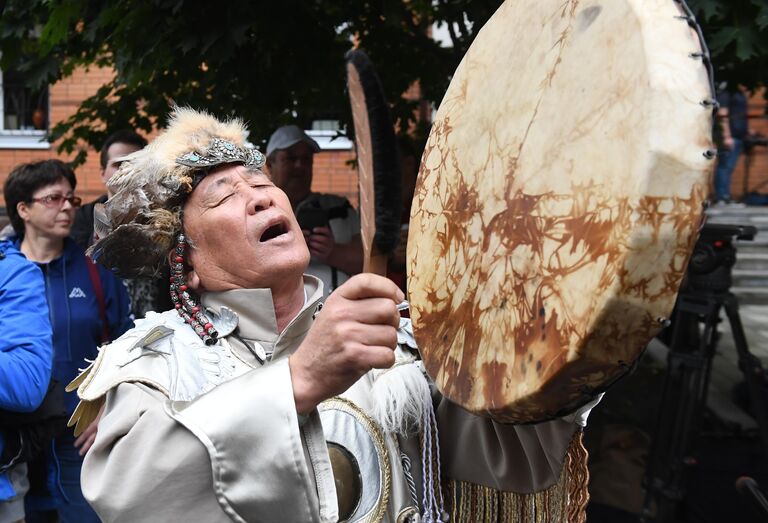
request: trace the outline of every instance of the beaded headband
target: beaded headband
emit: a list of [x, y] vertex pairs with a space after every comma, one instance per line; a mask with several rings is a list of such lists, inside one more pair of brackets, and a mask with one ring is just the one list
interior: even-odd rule
[[236, 146], [232, 142], [216, 137], [215, 137], [206, 148], [201, 151], [194, 151], [188, 152], [176, 159], [176, 163], [186, 166], [196, 168], [210, 168], [219, 165], [234, 163], [241, 163], [247, 167], [252, 167], [261, 168], [265, 162], [265, 157], [259, 150]]

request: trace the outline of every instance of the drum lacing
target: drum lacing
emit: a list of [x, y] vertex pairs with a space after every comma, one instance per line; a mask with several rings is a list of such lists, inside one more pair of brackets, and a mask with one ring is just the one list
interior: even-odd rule
[[[707, 46], [701, 28], [697, 22], [696, 18], [690, 8], [684, 0], [675, 0], [685, 14], [677, 16], [676, 18], [686, 21], [689, 26], [695, 30], [699, 40], [702, 51], [690, 53], [689, 56], [694, 59], [701, 59], [706, 66], [709, 80], [711, 97], [700, 102], [700, 104], [706, 108], [711, 110], [714, 119], [720, 104], [717, 102], [714, 81], [714, 72], [708, 47]], [[717, 151], [713, 149], [708, 149], [702, 154], [706, 159], [711, 160], [717, 157]]]
[[711, 99], [702, 101], [702, 105], [713, 108], [713, 117], [718, 105], [716, 99], [716, 94], [714, 82], [714, 72], [709, 50], [706, 44], [703, 33], [693, 13], [690, 8], [684, 0], [674, 0], [686, 14], [675, 17], [677, 18], [686, 21], [688, 25], [696, 31], [702, 51], [700, 52], [689, 53], [689, 57], [696, 59], [702, 59], [707, 68], [711, 95]]

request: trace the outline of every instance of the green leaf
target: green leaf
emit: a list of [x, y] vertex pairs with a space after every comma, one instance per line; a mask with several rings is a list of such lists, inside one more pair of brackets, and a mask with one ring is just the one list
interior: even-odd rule
[[41, 46], [40, 52], [42, 56], [50, 52], [53, 47], [61, 42], [68, 34], [70, 30], [70, 26], [76, 18], [79, 11], [79, 2], [72, 0], [65, 0], [54, 8], [52, 1], [50, 15], [47, 22], [43, 28], [40, 36]]
[[690, 7], [699, 17], [703, 17], [707, 21], [720, 16], [724, 9], [725, 9], [721, 0], [698, 0], [689, 2]]
[[735, 42], [739, 35], [739, 29], [735, 27], [724, 27], [712, 34], [708, 41], [709, 50], [715, 53], [719, 53]]

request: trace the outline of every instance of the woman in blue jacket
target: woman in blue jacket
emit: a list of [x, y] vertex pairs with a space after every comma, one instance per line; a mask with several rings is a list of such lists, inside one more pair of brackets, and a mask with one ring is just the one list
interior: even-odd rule
[[[0, 409], [19, 413], [35, 411], [43, 400], [50, 382], [52, 360], [51, 331], [47, 306], [44, 296], [45, 289], [40, 269], [30, 262], [8, 241], [0, 241], [0, 332], [4, 333], [0, 339]], [[24, 519], [23, 498], [28, 487], [26, 476], [26, 464], [19, 461], [22, 442], [17, 431], [7, 427], [0, 427], [0, 521], [18, 521]]]
[[[7, 211], [16, 236], [13, 241], [22, 253], [42, 270], [53, 335], [54, 358], [53, 377], [65, 384], [75, 378], [87, 359], [92, 360], [97, 356], [97, 347], [119, 336], [133, 325], [128, 295], [121, 281], [109, 271], [92, 263], [81, 248], [68, 238], [74, 219], [74, 214], [81, 201], [74, 193], [76, 181], [73, 171], [58, 159], [18, 165], [7, 178], [4, 189]], [[86, 438], [95, 434], [95, 426], [76, 442], [70, 430], [56, 439], [39, 471], [30, 466], [30, 476], [34, 484], [26, 499], [27, 523], [50, 521], [57, 511], [60, 523], [78, 523], [99, 522], [97, 517], [85, 500], [80, 489], [80, 470], [83, 462], [78, 450]], [[45, 493], [35, 492], [34, 476], [36, 472], [45, 478]], [[68, 393], [65, 398], [68, 414], [72, 413], [77, 403], [76, 393]]]

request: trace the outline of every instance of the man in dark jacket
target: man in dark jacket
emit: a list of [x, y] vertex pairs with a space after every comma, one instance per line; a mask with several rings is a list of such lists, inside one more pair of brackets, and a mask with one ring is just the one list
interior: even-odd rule
[[30, 413], [36, 410], [42, 403], [48, 389], [52, 367], [51, 328], [45, 296], [45, 287], [40, 269], [30, 262], [8, 241], [0, 241], [0, 330], [3, 334], [0, 344], [0, 406], [4, 422], [0, 429], [0, 521], [16, 521], [24, 519], [24, 496], [29, 487], [26, 475], [26, 462], [30, 442], [29, 433], [22, 440], [22, 428], [11, 427], [5, 420], [13, 413]]
[[[145, 139], [133, 131], [129, 130], [120, 130], [108, 136], [100, 151], [101, 177], [105, 185], [122, 163], [122, 158], [145, 147], [147, 143]], [[113, 196], [108, 192], [95, 200], [82, 206], [77, 210], [74, 223], [70, 235], [84, 250], [93, 242], [94, 222], [94, 208], [96, 204], [106, 202], [107, 198]]]
[[[139, 278], [124, 280], [131, 300], [131, 308], [136, 318], [142, 318], [150, 311], [163, 311], [171, 308], [172, 304], [166, 290], [167, 284], [167, 275], [162, 275], [158, 278]], [[101, 176], [105, 185], [119, 167], [124, 157], [142, 149], [146, 146], [147, 142], [143, 137], [130, 130], [120, 130], [108, 136], [100, 151]], [[75, 242], [85, 250], [94, 242], [94, 214], [96, 204], [103, 204], [113, 194], [108, 193], [87, 204], [82, 206], [77, 210], [73, 226], [70, 235]]]

